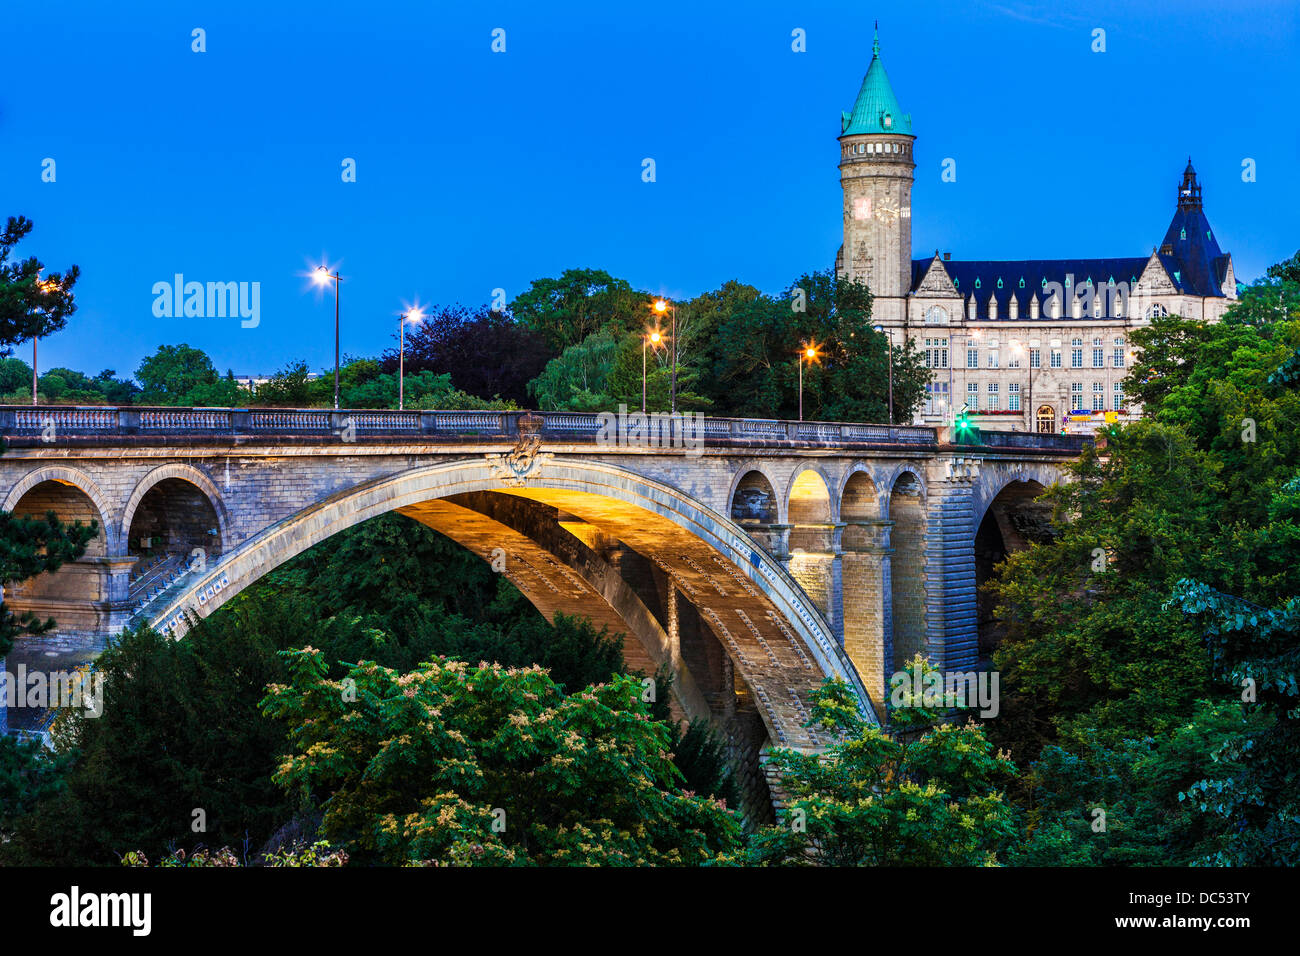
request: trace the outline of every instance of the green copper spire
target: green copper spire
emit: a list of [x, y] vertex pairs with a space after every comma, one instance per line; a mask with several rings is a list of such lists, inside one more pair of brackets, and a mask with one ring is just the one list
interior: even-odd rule
[[873, 57], [862, 83], [852, 113], [842, 113], [842, 135], [889, 133], [911, 134], [911, 114], [903, 114], [894, 93], [879, 55], [878, 29], [873, 40]]

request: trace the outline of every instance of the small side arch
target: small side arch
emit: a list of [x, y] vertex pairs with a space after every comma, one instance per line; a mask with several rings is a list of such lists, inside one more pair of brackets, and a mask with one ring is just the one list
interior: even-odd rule
[[[117, 553], [118, 540], [115, 528], [110, 520], [112, 512], [104, 495], [95, 482], [81, 470], [62, 465], [50, 465], [39, 468], [25, 476], [10, 489], [0, 509], [12, 513], [27, 493], [44, 482], [51, 481], [74, 487], [87, 497], [98, 513], [97, 519], [100, 527], [99, 540], [103, 541], [104, 553], [111, 554]], [[91, 547], [96, 551], [100, 550], [92, 543]]]
[[117, 522], [118, 542], [127, 542], [133, 520], [142, 500], [151, 489], [164, 480], [177, 479], [195, 486], [208, 500], [215, 512], [222, 550], [229, 549], [233, 544], [229, 531], [229, 517], [219, 490], [205, 474], [192, 466], [177, 462], [157, 466], [138, 481]]
[[784, 503], [775, 493], [777, 484], [758, 463], [746, 462], [738, 469], [730, 487], [727, 500], [727, 514], [735, 521], [743, 526], [754, 523], [765, 524], [777, 524], [784, 520]]

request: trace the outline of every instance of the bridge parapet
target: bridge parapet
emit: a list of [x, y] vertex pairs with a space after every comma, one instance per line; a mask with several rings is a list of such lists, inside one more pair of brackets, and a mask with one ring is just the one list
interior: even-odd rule
[[[949, 443], [945, 431], [923, 426], [731, 418], [686, 414], [651, 413], [647, 419], [637, 419], [638, 411], [619, 416], [609, 413], [454, 410], [413, 411], [264, 408], [237, 409], [122, 406], [0, 406], [0, 432], [21, 444], [70, 442], [80, 444], [122, 441], [133, 444], [147, 438], [181, 438], [197, 443], [243, 439], [291, 437], [301, 441], [334, 440], [346, 432], [375, 439], [457, 440], [467, 437], [513, 440], [521, 436], [520, 421], [527, 416], [530, 424], [541, 421], [535, 432], [544, 438], [600, 444], [632, 422], [643, 421], [650, 435], [676, 436], [713, 444], [815, 445], [821, 447], [888, 446], [932, 450]], [[982, 432], [982, 446], [1076, 455], [1090, 439], [1086, 437], [1024, 432]]]

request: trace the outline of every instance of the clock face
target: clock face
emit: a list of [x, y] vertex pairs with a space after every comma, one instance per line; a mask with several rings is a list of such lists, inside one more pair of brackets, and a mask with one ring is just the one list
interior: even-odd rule
[[886, 224], [892, 224], [898, 221], [900, 214], [900, 207], [898, 202], [887, 196], [881, 198], [876, 207], [875, 217], [879, 221]]

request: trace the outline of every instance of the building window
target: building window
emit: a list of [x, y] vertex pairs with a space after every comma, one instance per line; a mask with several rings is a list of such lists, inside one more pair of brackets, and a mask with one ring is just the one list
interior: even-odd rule
[[988, 364], [988, 368], [999, 368], [999, 354], [997, 350], [990, 350], [987, 356]]
[[988, 402], [987, 408], [991, 411], [995, 411], [1000, 408], [999, 383], [989, 383], [987, 388], [988, 396], [987, 400]]
[[1052, 349], [1050, 355], [1050, 368], [1062, 368], [1062, 355], [1060, 349]]
[[1071, 384], [1071, 411], [1078, 411], [1083, 409], [1083, 383], [1079, 382], [1075, 382]]
[[1121, 382], [1115, 382], [1113, 386], [1113, 407], [1116, 412], [1124, 408], [1124, 394]]
[[1151, 306], [1147, 309], [1145, 314], [1148, 319], [1159, 317], [1165, 317], [1169, 314], [1167, 309], [1164, 305], [1156, 303]]
[[1092, 408], [1093, 411], [1105, 411], [1105, 404], [1104, 383], [1098, 382], [1093, 383]]
[[1008, 409], [1012, 411], [1021, 411], [1021, 396], [1019, 383], [1009, 383], [1008, 388]]
[[1125, 358], [1124, 337], [1115, 337], [1113, 341], [1114, 349], [1113, 347], [1112, 363], [1114, 368], [1125, 368]]
[[1104, 367], [1104, 350], [1098, 347], [1093, 349], [1093, 368], [1100, 368]]
[[979, 406], [979, 387], [978, 383], [972, 382], [967, 385], [967, 404], [970, 410], [978, 410]]
[[979, 369], [978, 348], [967, 348], [967, 368], [975, 369]]
[[949, 317], [947, 311], [939, 306], [932, 306], [925, 312], [925, 324], [944, 325], [948, 324]]
[[947, 416], [949, 407], [948, 382], [932, 382], [927, 384], [927, 398], [926, 411], [927, 415]]
[[1082, 358], [1083, 352], [1081, 339], [1076, 338], [1071, 341], [1071, 368], [1083, 368]]
[[1041, 368], [1041, 353], [1040, 349], [1030, 349], [1030, 368]]
[[926, 367], [938, 369], [948, 368], [948, 340], [944, 338], [926, 338], [924, 354]]

